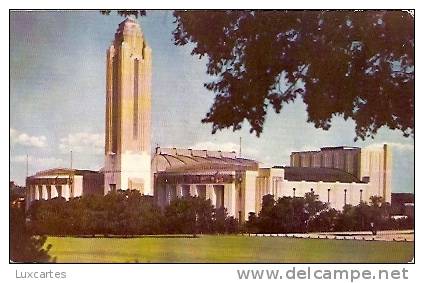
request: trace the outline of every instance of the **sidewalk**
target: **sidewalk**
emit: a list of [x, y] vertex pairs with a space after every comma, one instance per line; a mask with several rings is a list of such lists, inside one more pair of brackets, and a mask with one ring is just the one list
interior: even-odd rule
[[384, 231], [378, 231], [376, 235], [372, 235], [371, 231], [357, 231], [335, 232], [328, 232], [306, 233], [305, 234], [299, 233], [277, 234], [246, 234], [246, 236], [271, 237], [288, 237], [292, 238], [315, 239], [324, 239], [347, 240], [354, 240], [377, 241], [391, 241], [414, 242], [414, 230], [386, 230]]

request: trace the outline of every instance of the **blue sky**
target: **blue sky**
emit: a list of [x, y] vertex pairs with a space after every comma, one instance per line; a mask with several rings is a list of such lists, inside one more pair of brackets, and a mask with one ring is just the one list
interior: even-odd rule
[[[106, 50], [112, 40], [117, 26], [124, 19], [113, 12], [110, 16], [103, 16], [98, 11], [76, 12], [11, 12], [10, 57], [10, 120], [11, 156], [10, 167], [11, 179], [23, 185], [26, 174], [26, 155], [29, 155], [29, 174], [52, 167], [68, 167], [70, 163], [69, 150], [73, 150], [73, 167], [99, 170], [103, 166], [105, 87], [105, 60]], [[390, 143], [393, 147], [393, 192], [413, 192], [414, 142], [412, 138], [404, 138], [400, 132], [382, 129], [374, 139], [354, 142], [354, 123], [337, 118], [329, 131], [323, 131], [306, 122], [307, 117], [305, 105], [300, 100], [284, 106], [281, 115], [269, 111], [261, 138], [251, 134], [246, 123], [241, 131], [234, 132], [230, 129], [211, 135], [211, 125], [200, 122], [213, 102], [214, 94], [203, 88], [203, 83], [212, 80], [206, 74], [206, 61], [190, 55], [190, 47], [177, 47], [173, 43], [171, 34], [175, 27], [172, 11], [149, 11], [148, 16], [140, 19], [144, 34], [153, 52], [152, 108], [152, 145], [207, 149], [238, 150], [239, 137], [242, 136], [242, 149], [244, 157], [254, 158], [264, 165], [288, 165], [291, 151], [318, 149], [323, 146], [343, 145], [364, 147]]]

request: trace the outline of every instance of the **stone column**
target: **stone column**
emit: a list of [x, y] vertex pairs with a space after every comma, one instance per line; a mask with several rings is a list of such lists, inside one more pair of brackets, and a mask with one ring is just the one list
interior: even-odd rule
[[196, 185], [192, 184], [190, 186], [190, 196], [198, 197], [196, 196], [198, 196], [197, 192], [197, 188]]
[[177, 184], [176, 187], [176, 197], [181, 198], [183, 195], [182, 188], [183, 190], [183, 185], [179, 184]]
[[207, 184], [206, 187], [206, 199], [210, 199], [212, 204], [212, 205], [216, 207], [216, 196], [214, 188], [214, 186], [210, 184]]
[[40, 191], [38, 185], [36, 185], [34, 186], [35, 194], [34, 199], [37, 200], [39, 200], [41, 198], [40, 195]]
[[47, 200], [48, 198], [47, 187], [46, 185], [42, 185], [41, 188], [42, 191], [41, 196], [42, 199]]
[[67, 200], [69, 200], [70, 196], [71, 196], [70, 187], [69, 185], [63, 185], [62, 188], [62, 196]]
[[226, 208], [229, 215], [230, 216], [238, 217], [238, 215], [236, 213], [236, 194], [235, 183], [230, 183], [232, 184], [225, 184], [224, 189], [224, 207]]
[[58, 196], [58, 192], [57, 187], [56, 185], [52, 185], [51, 188], [51, 198], [54, 199], [52, 198], [57, 198]]

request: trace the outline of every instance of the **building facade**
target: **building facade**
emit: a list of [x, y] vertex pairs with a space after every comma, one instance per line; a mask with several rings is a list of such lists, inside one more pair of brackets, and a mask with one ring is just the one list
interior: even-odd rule
[[150, 146], [151, 118], [151, 60], [152, 52], [145, 39], [137, 21], [132, 18], [126, 18], [119, 26], [115, 34], [114, 41], [107, 51], [106, 78], [106, 103], [105, 146], [105, 164], [104, 168], [105, 178], [105, 195], [110, 191], [118, 190], [135, 189], [146, 195], [152, 195], [151, 174], [151, 150]]
[[225, 207], [229, 214], [238, 218], [241, 216], [243, 204], [241, 195], [243, 192], [242, 186], [243, 178], [243, 172], [250, 171], [258, 171], [258, 164], [256, 161], [237, 157], [235, 152], [229, 152], [185, 149], [169, 148], [156, 148], [152, 163], [152, 168], [154, 172], [154, 195], [159, 205], [163, 207], [169, 204], [172, 199], [185, 196], [195, 196], [211, 200], [212, 205], [218, 208]]
[[313, 168], [333, 168], [338, 169], [353, 175], [361, 182], [370, 183], [369, 193], [375, 195], [382, 196], [386, 202], [391, 202], [392, 154], [391, 148], [386, 144], [381, 148], [369, 148], [347, 147], [325, 147], [318, 151], [293, 152], [290, 157], [290, 164], [292, 167]]
[[32, 176], [26, 178], [26, 208], [27, 210], [33, 201], [42, 199], [47, 200], [59, 197], [63, 197], [67, 200], [74, 197], [80, 197], [84, 195], [97, 194], [103, 194], [104, 190], [104, 177], [103, 173], [97, 171], [60, 168], [56, 168], [38, 172]]
[[[325, 148], [323, 156], [330, 158], [331, 162], [344, 170], [332, 166], [328, 160], [318, 162], [312, 158], [317, 156], [316, 152], [294, 153], [291, 156], [293, 166], [277, 166], [270, 168], [260, 168], [258, 162], [237, 157], [235, 152], [229, 152], [168, 148], [157, 148], [152, 161], [152, 166], [154, 173], [154, 195], [159, 205], [163, 207], [169, 204], [172, 199], [185, 196], [194, 196], [210, 199], [212, 204], [216, 207], [225, 207], [229, 215], [233, 216], [239, 219], [246, 220], [250, 212], [259, 213], [261, 209], [263, 196], [270, 194], [276, 198], [283, 197], [304, 197], [306, 193], [313, 193], [318, 196], [319, 200], [338, 210], [342, 210], [346, 204], [356, 205], [362, 202], [368, 202], [371, 196], [382, 196], [386, 202], [390, 202], [391, 187], [386, 185], [390, 183], [391, 173], [391, 164], [390, 157], [383, 157], [391, 152], [386, 144], [382, 149], [364, 150], [357, 148], [348, 148], [336, 147], [331, 155], [332, 148]], [[296, 159], [298, 155], [303, 157], [303, 166], [298, 166]]]
[[119, 25], [113, 42], [107, 51], [106, 80], [105, 164], [101, 172], [83, 170], [55, 169], [44, 171], [27, 178], [27, 206], [34, 200], [61, 197], [67, 199], [85, 194], [99, 187], [99, 175], [102, 179], [101, 186], [103, 195], [116, 190], [136, 190], [145, 195], [153, 195], [160, 206], [165, 207], [176, 197], [195, 196], [207, 199], [217, 208], [225, 207], [230, 215], [242, 220], [247, 219], [250, 212], [259, 213], [261, 209], [263, 196], [270, 194], [277, 198], [286, 196], [291, 197], [304, 197], [306, 193], [313, 192], [322, 201], [339, 210], [347, 204], [356, 205], [363, 201], [368, 201], [371, 196], [381, 196], [387, 202], [391, 202], [391, 176], [392, 156], [390, 148], [385, 144], [382, 148], [332, 147], [325, 147], [317, 151], [293, 152], [290, 157], [290, 166], [275, 166], [271, 168], [260, 168], [258, 161], [238, 157], [235, 152], [230, 152], [169, 148], [157, 148], [152, 159], [150, 146], [151, 130], [151, 85], [152, 51], [148, 46], [139, 25], [135, 19], [127, 18]]

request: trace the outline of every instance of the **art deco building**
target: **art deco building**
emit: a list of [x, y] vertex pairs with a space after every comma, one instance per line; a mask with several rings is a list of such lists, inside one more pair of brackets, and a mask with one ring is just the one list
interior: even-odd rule
[[154, 194], [159, 205], [164, 206], [168, 205], [172, 199], [186, 196], [195, 196], [211, 200], [212, 204], [216, 207], [225, 207], [230, 215], [242, 220], [246, 220], [250, 212], [259, 213], [261, 209], [263, 196], [270, 194], [276, 198], [283, 197], [304, 197], [306, 193], [314, 193], [323, 203], [328, 203], [330, 207], [340, 210], [347, 204], [356, 205], [361, 202], [368, 202], [371, 196], [382, 196], [386, 202], [391, 202], [391, 152], [389, 146], [376, 149], [368, 149], [341, 147], [331, 147], [323, 148], [319, 151], [307, 152], [293, 152], [291, 156], [291, 166], [275, 166], [271, 168], [260, 168], [258, 161], [237, 157], [235, 152], [229, 152], [168, 148], [157, 148], [152, 163], [154, 174]]
[[[245, 221], [251, 212], [260, 213], [263, 196], [270, 194], [277, 198], [286, 196], [293, 197], [304, 197], [306, 193], [312, 192], [331, 207], [341, 210], [346, 204], [357, 205], [362, 201], [367, 202], [371, 196], [382, 196], [386, 202], [391, 202], [391, 170], [392, 157], [390, 148], [386, 145], [377, 149], [364, 149], [353, 147], [325, 147], [318, 151], [292, 152], [289, 166], [275, 166], [271, 168], [260, 168], [258, 161], [242, 158], [233, 152], [167, 148], [157, 148], [152, 159], [150, 154], [151, 94], [151, 51], [136, 20], [127, 17], [119, 26], [115, 34], [115, 38], [107, 53], [106, 86], [105, 163], [103, 170], [98, 175], [104, 173], [104, 185], [97, 181], [93, 184], [97, 187], [101, 185], [104, 194], [117, 190], [135, 189], [146, 195], [153, 195], [161, 207], [167, 206], [175, 197], [195, 196], [207, 199], [216, 207], [225, 207], [230, 215]], [[68, 198], [84, 195], [83, 191], [91, 186], [86, 171], [50, 170], [27, 178], [28, 207], [33, 200], [60, 197]]]
[[105, 176], [105, 194], [110, 191], [117, 190], [135, 189], [146, 195], [152, 194], [151, 179], [151, 150], [150, 146], [151, 118], [151, 59], [152, 53], [136, 20], [132, 18], [126, 18], [119, 26], [115, 34], [114, 41], [107, 51], [106, 86], [105, 162], [104, 172]]
[[75, 197], [79, 197], [92, 194], [103, 194], [104, 182], [104, 177], [102, 172], [88, 170], [84, 170], [65, 168], [55, 168], [38, 172], [34, 175], [26, 178], [26, 209], [28, 209], [32, 202], [40, 199], [48, 200], [59, 197], [62, 197], [68, 200]]

